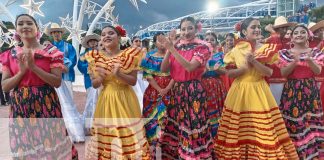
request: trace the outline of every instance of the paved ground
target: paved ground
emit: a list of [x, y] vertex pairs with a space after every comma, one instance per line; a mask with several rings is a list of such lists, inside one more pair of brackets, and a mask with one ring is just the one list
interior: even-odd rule
[[[1, 147], [0, 150], [0, 158], [1, 160], [10, 159], [10, 157], [3, 156], [3, 153], [7, 153], [9, 148], [9, 139], [8, 141], [9, 135], [6, 129], [4, 131], [4, 129], [8, 123], [9, 107], [7, 106], [0, 106], [0, 137], [4, 137], [1, 141], [1, 146], [8, 146], [8, 148], [5, 148]], [[82, 113], [84, 108], [84, 106], [86, 99], [86, 93], [84, 92], [77, 92], [75, 91], [74, 94], [74, 100], [77, 106], [79, 112]], [[84, 159], [85, 148], [85, 144], [83, 143], [77, 143], [79, 144], [75, 144], [79, 154], [79, 159], [82, 160]], [[74, 90], [80, 90], [82, 91], [82, 88], [75, 88]], [[8, 138], [4, 138], [7, 137], [8, 137]]]

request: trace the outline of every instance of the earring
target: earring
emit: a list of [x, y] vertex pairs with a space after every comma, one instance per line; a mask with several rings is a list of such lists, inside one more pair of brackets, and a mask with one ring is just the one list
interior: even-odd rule
[[306, 45], [307, 49], [309, 46], [309, 42], [310, 41], [306, 40]]
[[294, 46], [295, 45], [291, 42], [289, 42], [290, 44], [290, 48], [291, 50]]
[[40, 39], [42, 35], [40, 31], [37, 31], [36, 38], [37, 40], [41, 40]]

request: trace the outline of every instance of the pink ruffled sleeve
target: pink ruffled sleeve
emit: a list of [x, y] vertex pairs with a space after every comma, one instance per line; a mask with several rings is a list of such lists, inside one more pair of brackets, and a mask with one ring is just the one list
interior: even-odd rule
[[49, 57], [50, 59], [50, 68], [57, 68], [64, 69], [64, 56], [63, 52], [59, 51], [55, 46], [51, 45], [47, 45], [45, 49], [44, 48], [43, 56]]
[[279, 68], [286, 67], [290, 62], [288, 61], [292, 59], [291, 58], [287, 50], [280, 50], [279, 53], [279, 60], [277, 64], [276, 64]]
[[10, 58], [11, 50], [8, 50], [2, 53], [1, 53], [0, 57], [1, 59], [2, 68], [2, 72], [10, 72], [12, 74], [11, 70], [10, 69]]
[[207, 62], [210, 57], [211, 53], [209, 50], [208, 46], [204, 45], [200, 45], [202, 46], [199, 46], [195, 49], [193, 57], [193, 59], [195, 59], [200, 62], [200, 64], [205, 66]]
[[313, 58], [316, 64], [317, 63], [319, 66], [320, 64], [323, 68], [324, 64], [324, 55], [323, 51], [322, 51], [318, 49], [314, 49], [313, 52]]

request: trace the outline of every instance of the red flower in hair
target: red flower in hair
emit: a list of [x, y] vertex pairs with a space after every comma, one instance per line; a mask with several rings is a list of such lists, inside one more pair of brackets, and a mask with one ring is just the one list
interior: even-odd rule
[[197, 28], [198, 32], [201, 32], [202, 30], [202, 23], [200, 22], [197, 23]]
[[119, 34], [120, 32], [121, 37], [126, 37], [126, 30], [122, 28], [122, 27], [118, 25], [119, 26], [114, 27], [116, 28], [117, 31], [118, 29]]
[[234, 27], [235, 30], [239, 32], [241, 31], [241, 29], [242, 21], [240, 21], [236, 23]]

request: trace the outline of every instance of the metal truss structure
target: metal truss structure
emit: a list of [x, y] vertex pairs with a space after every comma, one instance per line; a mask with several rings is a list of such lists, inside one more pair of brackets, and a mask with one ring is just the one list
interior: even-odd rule
[[235, 24], [239, 21], [244, 19], [248, 17], [263, 17], [269, 15], [275, 18], [276, 14], [277, 2], [276, 0], [259, 0], [241, 5], [221, 8], [214, 12], [203, 11], [201, 12], [195, 13], [174, 19], [174, 20], [157, 23], [137, 32], [134, 36], [138, 36], [142, 39], [150, 39], [158, 32], [168, 32], [173, 29], [178, 29], [181, 19], [186, 17], [191, 16], [197, 19], [201, 22], [203, 27], [203, 31], [206, 30], [212, 30], [218, 32], [227, 32], [233, 30]]

